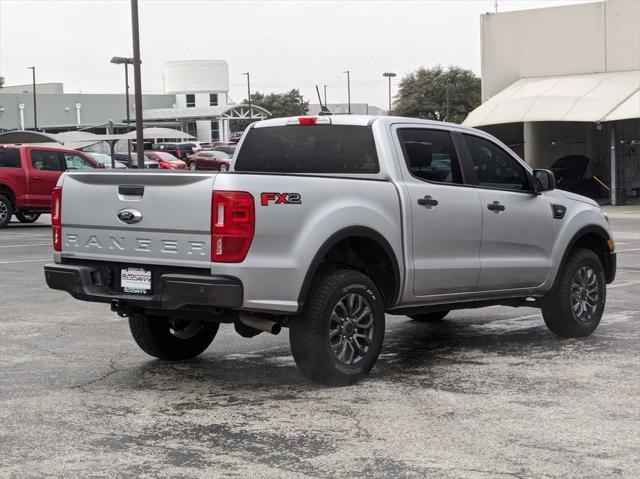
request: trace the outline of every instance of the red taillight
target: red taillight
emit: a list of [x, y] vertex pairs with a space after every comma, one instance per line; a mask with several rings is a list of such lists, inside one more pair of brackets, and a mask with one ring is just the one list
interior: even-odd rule
[[213, 262], [220, 262], [233, 263], [242, 262], [246, 257], [254, 237], [255, 225], [254, 197], [248, 192], [220, 191], [214, 191], [212, 199], [211, 225], [212, 243], [212, 252], [211, 257]]
[[57, 186], [53, 189], [52, 196], [51, 216], [53, 240], [53, 247], [54, 251], [61, 251], [62, 239], [61, 209], [62, 205], [62, 188]]
[[299, 117], [298, 120], [299, 125], [303, 125], [307, 126], [311, 125], [315, 125], [317, 121], [317, 117]]

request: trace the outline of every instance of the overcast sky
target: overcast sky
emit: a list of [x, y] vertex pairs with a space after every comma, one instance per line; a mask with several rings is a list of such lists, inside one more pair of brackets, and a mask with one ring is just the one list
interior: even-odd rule
[[[494, 10], [494, 0], [426, 0], [402, 1], [349, 0], [295, 1], [140, 0], [140, 24], [143, 92], [163, 93], [162, 69], [165, 61], [184, 59], [225, 59], [230, 67], [230, 97], [236, 102], [245, 98], [246, 84], [242, 72], [251, 71], [252, 91], [270, 92], [299, 88], [308, 100], [316, 102], [314, 85], [328, 84], [328, 102], [346, 102], [346, 77], [341, 71], [351, 70], [352, 102], [363, 102], [384, 107], [387, 102], [386, 80], [380, 75], [385, 71], [396, 71], [400, 76], [421, 66], [458, 64], [480, 74], [479, 14]], [[129, 0], [0, 0], [0, 72], [7, 85], [29, 83], [32, 75], [26, 67], [35, 64], [39, 82], [64, 82], [65, 92], [109, 93], [121, 92], [123, 88], [122, 68], [109, 63], [111, 56], [132, 56]], [[505, 11], [580, 3], [586, 0], [499, 0], [498, 11]]]

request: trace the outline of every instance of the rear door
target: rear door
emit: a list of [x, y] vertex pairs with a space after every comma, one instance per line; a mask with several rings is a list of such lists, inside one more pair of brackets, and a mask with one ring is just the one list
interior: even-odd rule
[[476, 191], [480, 198], [482, 213], [482, 243], [480, 253], [481, 270], [477, 289], [485, 291], [535, 287], [543, 283], [550, 271], [553, 234], [553, 218], [549, 200], [543, 196], [533, 193], [530, 175], [522, 164], [508, 151], [486, 138], [465, 133], [462, 137], [475, 177]]
[[395, 134], [399, 150], [405, 161], [402, 170], [404, 184], [411, 210], [412, 252], [414, 271], [414, 296], [419, 297], [473, 291], [476, 287], [480, 270], [481, 216], [479, 198], [475, 189], [465, 186], [458, 154], [450, 132], [446, 129], [424, 128], [413, 125], [395, 127]]
[[29, 205], [33, 207], [40, 207], [49, 208], [51, 205], [51, 195], [60, 175], [65, 168], [61, 155], [58, 151], [35, 149], [29, 149], [29, 163], [30, 173], [28, 182], [29, 186]]

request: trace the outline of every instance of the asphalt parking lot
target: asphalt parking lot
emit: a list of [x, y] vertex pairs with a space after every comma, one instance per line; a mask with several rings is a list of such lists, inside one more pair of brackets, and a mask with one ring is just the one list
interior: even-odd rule
[[384, 350], [370, 377], [354, 387], [334, 389], [313, 385], [298, 373], [291, 357], [286, 334], [243, 339], [225, 324], [209, 350], [196, 360], [170, 364], [147, 357], [133, 342], [126, 322], [110, 312], [108, 305], [77, 302], [65, 293], [47, 290], [41, 269], [50, 257], [49, 216], [32, 225], [11, 224], [0, 236], [0, 477], [425, 477], [533, 477], [640, 477], [640, 206], [609, 209], [618, 251], [618, 276], [608, 290], [608, 303], [601, 325], [592, 337], [580, 340], [559, 340], [548, 332], [537, 309], [497, 307], [455, 312], [438, 324], [418, 324], [399, 316], [389, 316]]

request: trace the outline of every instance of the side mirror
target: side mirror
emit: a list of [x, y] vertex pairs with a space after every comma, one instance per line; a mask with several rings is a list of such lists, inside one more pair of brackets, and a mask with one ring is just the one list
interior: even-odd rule
[[551, 170], [541, 169], [537, 169], [533, 171], [534, 192], [539, 193], [555, 189], [556, 185], [555, 175]]

